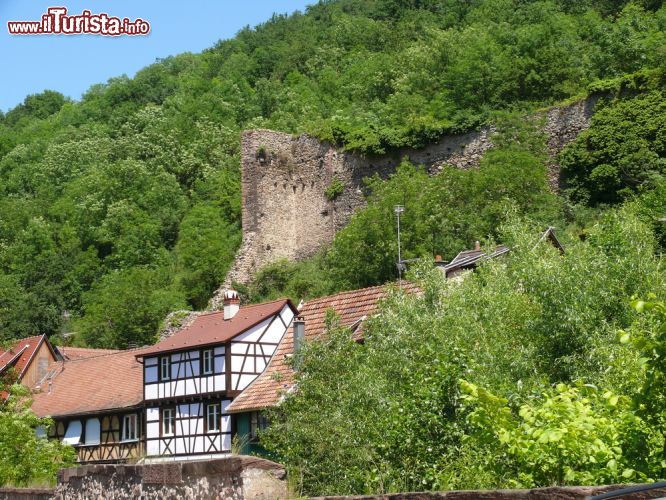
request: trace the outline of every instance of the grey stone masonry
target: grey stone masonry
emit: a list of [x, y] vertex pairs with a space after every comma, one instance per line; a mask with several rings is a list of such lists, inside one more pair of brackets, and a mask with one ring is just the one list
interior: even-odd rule
[[[307, 135], [296, 136], [271, 130], [249, 130], [242, 134], [241, 144], [243, 241], [235, 261], [222, 286], [210, 304], [210, 309], [218, 309], [220, 302], [220, 292], [235, 282], [247, 283], [262, 266], [279, 259], [297, 261], [311, 256], [331, 242], [336, 232], [346, 225], [355, 211], [364, 204], [362, 190], [364, 178], [377, 174], [382, 177], [390, 175], [404, 158], [422, 165], [433, 175], [448, 167], [465, 169], [477, 167], [483, 155], [492, 145], [490, 138], [495, 129], [488, 127], [465, 134], [443, 137], [438, 141], [421, 149], [399, 149], [382, 156], [366, 155], [345, 151]], [[598, 95], [571, 104], [550, 108], [525, 119], [543, 119], [550, 160], [548, 167], [551, 186], [556, 190], [560, 173], [556, 155], [582, 131], [588, 128]], [[334, 198], [328, 190], [334, 183], [343, 189]]]
[[286, 483], [286, 473], [283, 467], [273, 462], [257, 457], [232, 455], [228, 457], [214, 460], [134, 465], [90, 465], [73, 468], [63, 469], [59, 472], [58, 484], [52, 496], [55, 500], [115, 499], [135, 498], [148, 499], [210, 499], [233, 500], [277, 500], [290, 498]]

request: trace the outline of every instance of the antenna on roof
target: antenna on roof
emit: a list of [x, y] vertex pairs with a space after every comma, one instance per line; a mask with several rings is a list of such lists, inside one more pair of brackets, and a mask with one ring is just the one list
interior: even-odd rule
[[399, 282], [400, 288], [402, 284], [402, 273], [404, 265], [401, 258], [401, 250], [400, 227], [400, 214], [404, 212], [404, 206], [400, 205], [395, 205], [394, 209], [397, 219], [397, 232], [398, 254], [398, 259], [397, 263]]

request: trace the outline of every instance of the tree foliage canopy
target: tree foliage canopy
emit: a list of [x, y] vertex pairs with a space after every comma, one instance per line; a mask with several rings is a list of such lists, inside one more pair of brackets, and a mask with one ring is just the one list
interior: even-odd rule
[[[262, 127], [297, 133], [306, 132], [362, 153], [380, 153], [400, 147], [419, 147], [447, 133], [466, 131], [492, 119], [498, 110], [527, 111], [586, 93], [597, 81], [664, 67], [666, 10], [653, 1], [487, 0], [463, 1], [334, 0], [320, 2], [290, 16], [276, 15], [256, 28], [247, 28], [200, 54], [184, 54], [160, 60], [131, 77], [121, 76], [91, 87], [77, 103], [53, 91], [27, 97], [23, 103], [0, 117], [0, 338], [10, 338], [34, 332], [56, 334], [65, 329], [77, 331], [77, 340], [89, 339], [122, 323], [108, 319], [123, 316], [123, 301], [111, 301], [104, 292], [118, 276], [160, 275], [160, 293], [171, 297], [163, 302], [202, 308], [229, 267], [240, 240], [239, 135], [244, 128]], [[446, 255], [468, 245], [469, 241], [491, 233], [502, 216], [504, 199], [513, 197], [522, 207], [547, 202], [534, 154], [507, 148], [485, 160], [484, 173], [478, 176], [452, 173], [442, 176], [439, 186], [428, 189], [441, 209], [429, 208], [415, 224], [408, 253], [415, 256], [434, 248]], [[363, 260], [338, 269], [351, 277], [343, 286], [360, 286], [385, 279], [393, 271], [385, 258], [392, 248], [385, 242]], [[137, 315], [136, 336], [115, 331], [95, 343], [117, 348], [149, 340], [158, 326], [154, 314]], [[639, 147], [634, 153], [650, 164], [630, 171], [632, 187], [655, 170], [657, 149]], [[386, 222], [372, 222], [363, 246], [386, 239], [390, 221], [379, 204], [372, 210]], [[336, 268], [349, 257], [348, 242], [363, 219], [373, 218], [368, 212], [342, 237], [330, 257]], [[603, 173], [583, 153], [575, 169]], [[138, 295], [141, 310], [154, 310], [152, 294]], [[308, 274], [302, 272], [298, 290], [315, 289]], [[424, 175], [415, 173], [408, 191], [425, 182]], [[462, 208], [473, 204], [480, 212], [475, 219]], [[628, 160], [615, 160], [613, 169], [623, 169]], [[458, 189], [471, 196], [468, 201], [452, 192]], [[108, 315], [96, 303], [115, 308]], [[516, 169], [526, 173], [511, 183]], [[482, 200], [483, 191], [493, 188], [488, 200]], [[506, 183], [506, 193], [496, 187], [499, 180]], [[342, 286], [341, 279], [332, 277], [333, 286]], [[587, 177], [578, 183], [589, 190]], [[141, 285], [129, 282], [130, 291]]]
[[[663, 364], [658, 344], [663, 326], [651, 317], [638, 316], [628, 300], [633, 295], [646, 296], [651, 290], [661, 297], [666, 291], [666, 282], [652, 231], [628, 207], [606, 213], [591, 230], [585, 241], [571, 242], [563, 256], [546, 242], [538, 243], [539, 227], [514, 219], [504, 225], [501, 235], [513, 251], [500, 259], [488, 261], [458, 284], [423, 266], [412, 277], [423, 284], [422, 296], [406, 296], [397, 291], [382, 305], [381, 314], [366, 321], [364, 344], [354, 343], [348, 331], [331, 321], [329, 334], [304, 346], [296, 373], [297, 386], [271, 415], [272, 423], [261, 441], [286, 464], [307, 495], [449, 489], [550, 486], [556, 484], [595, 484], [664, 478], [663, 384], [650, 385]], [[619, 341], [626, 330], [637, 343]], [[646, 304], [643, 308], [658, 311], [660, 306]]]
[[2, 387], [8, 390], [9, 396], [7, 400], [0, 402], [0, 468], [0, 486], [24, 486], [36, 484], [42, 485], [53, 483], [58, 469], [74, 465], [75, 452], [73, 448], [58, 441], [49, 440], [44, 437], [37, 436], [36, 429], [40, 426], [44, 431], [54, 422], [47, 418], [38, 418], [30, 409], [30, 402], [27, 389], [19, 385], [14, 385], [10, 388], [1, 383]]

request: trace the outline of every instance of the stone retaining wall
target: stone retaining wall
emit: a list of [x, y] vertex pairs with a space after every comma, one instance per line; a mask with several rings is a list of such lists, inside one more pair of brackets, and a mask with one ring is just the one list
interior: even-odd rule
[[[332, 496], [311, 498], [310, 500], [552, 500], [579, 500], [628, 487], [621, 485], [612, 485], [608, 486], [570, 487], [557, 487], [508, 490], [482, 490], [412, 493], [401, 493], [382, 495], [356, 496]], [[666, 488], [623, 494], [620, 498], [624, 500], [640, 500], [666, 498]]]
[[0, 488], [0, 500], [11, 500], [15, 499], [20, 500], [49, 500], [53, 497], [54, 491], [53, 489], [39, 488]]
[[242, 500], [277, 500], [289, 498], [286, 483], [286, 471], [278, 464], [258, 457], [240, 456], [231, 456], [226, 458], [202, 461], [133, 465], [87, 465], [73, 468], [63, 469], [59, 472], [58, 483], [51, 497], [39, 497], [60, 500], [81, 500], [94, 498], [115, 499], [135, 498], [148, 499], [209, 499]]
[[[166, 498], [239, 500], [243, 499], [274, 500], [295, 498], [288, 493], [283, 468], [273, 462], [253, 457], [232, 457], [225, 459], [202, 462], [176, 463], [152, 465], [85, 466], [61, 471], [57, 489], [36, 489], [0, 488], [0, 500], [18, 499], [23, 500], [72, 499], [103, 498], [107, 499], [136, 498], [149, 499]], [[551, 500], [579, 500], [628, 487], [622, 484], [608, 486], [564, 487], [506, 490], [480, 490], [437, 492], [421, 492], [360, 496], [334, 496], [310, 498], [310, 500]], [[641, 500], [666, 498], [666, 487], [624, 494], [620, 498], [624, 500]]]

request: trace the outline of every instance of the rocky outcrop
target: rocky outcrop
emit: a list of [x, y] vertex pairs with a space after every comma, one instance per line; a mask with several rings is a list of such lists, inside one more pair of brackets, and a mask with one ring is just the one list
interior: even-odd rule
[[163, 340], [171, 336], [182, 329], [190, 325], [201, 313], [201, 311], [180, 310], [174, 311], [168, 314], [163, 323], [159, 333], [159, 341]]

